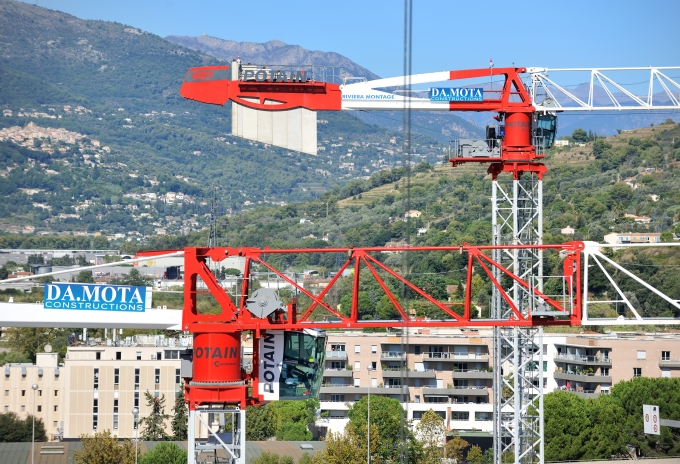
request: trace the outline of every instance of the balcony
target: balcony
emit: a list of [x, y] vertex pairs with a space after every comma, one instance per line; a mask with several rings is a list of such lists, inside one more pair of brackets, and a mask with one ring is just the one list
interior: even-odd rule
[[462, 362], [466, 361], [483, 362], [488, 362], [490, 356], [486, 353], [481, 354], [469, 353], [438, 352], [426, 352], [422, 354], [422, 360], [425, 361], [452, 362]]
[[612, 362], [611, 357], [607, 356], [588, 356], [565, 354], [556, 354], [554, 358], [555, 362], [565, 362], [574, 364], [594, 366], [600, 366], [611, 367]]
[[600, 383], [607, 383], [611, 384], [612, 380], [612, 377], [608, 375], [592, 374], [581, 373], [567, 372], [554, 372], [554, 378], [557, 379], [573, 381], [599, 384]]
[[456, 370], [454, 369], [452, 373], [454, 379], [493, 379], [493, 372], [485, 370], [470, 369], [464, 370]]
[[380, 355], [380, 360], [383, 361], [403, 361], [406, 359], [406, 355], [404, 352], [392, 351], [383, 351]]
[[324, 377], [345, 378], [353, 378], [353, 371], [345, 368], [340, 368], [336, 369], [330, 368], [326, 368], [324, 371]]
[[[408, 386], [394, 386], [386, 385], [388, 386], [376, 387], [370, 387], [370, 395], [387, 395], [385, 396], [405, 395], [407, 402], [409, 398], [409, 390]], [[362, 388], [363, 392], [367, 392], [367, 388]]]
[[680, 368], [680, 358], [660, 358], [659, 363], [659, 367], [662, 368]]
[[568, 391], [573, 393], [583, 398], [592, 399], [594, 399], [598, 397], [601, 393], [599, 393], [594, 390], [586, 390], [582, 388], [575, 388], [577, 389], [572, 388], [568, 389], [564, 387], [560, 390], [563, 391]]
[[347, 352], [345, 351], [326, 351], [326, 359], [329, 360], [347, 360]]
[[[325, 383], [321, 385], [319, 392], [321, 394], [354, 394], [359, 393], [362, 389], [365, 393], [366, 388], [356, 387], [352, 384], [341, 384], [329, 383]], [[329, 401], [327, 400], [321, 400], [324, 401]], [[353, 401], [353, 397], [351, 400]]]
[[422, 371], [407, 370], [399, 368], [382, 368], [382, 374], [383, 378], [398, 378], [405, 377], [416, 379], [435, 379], [436, 377], [435, 371], [431, 369]]
[[465, 387], [449, 387], [445, 388], [425, 387], [423, 389], [423, 395], [452, 396], [489, 396], [488, 387], [484, 386], [469, 386]]

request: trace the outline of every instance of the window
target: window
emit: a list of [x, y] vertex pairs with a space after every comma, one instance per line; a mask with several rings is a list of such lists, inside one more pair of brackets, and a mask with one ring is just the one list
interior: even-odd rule
[[372, 345], [371, 348], [371, 353], [373, 354], [377, 354], [377, 345]]
[[646, 360], [646, 351], [642, 350], [638, 350], [637, 353], [637, 360]]
[[377, 362], [372, 362], [371, 365], [371, 370], [376, 370], [377, 368]]
[[4, 411], [5, 413], [9, 412], [9, 406], [5, 405], [4, 407]]
[[139, 407], [139, 391], [135, 391], [134, 394], [134, 407]]
[[54, 390], [54, 396], [57, 397], [59, 392], [58, 390]]
[[331, 369], [344, 370], [346, 366], [344, 361], [331, 361]]
[[39, 405], [37, 407], [37, 412], [42, 412], [42, 407], [43, 406]]
[[134, 383], [135, 389], [137, 389], [139, 388], [140, 378], [140, 369], [138, 368], [137, 367], [134, 371]]
[[341, 395], [334, 394], [330, 395], [330, 401], [333, 402], [344, 402], [345, 400], [345, 395]]
[[21, 390], [21, 396], [24, 397], [26, 396], [26, 390]]
[[159, 399], [160, 397], [160, 392], [159, 390], [155, 390], [154, 393], [154, 398]]
[[156, 354], [156, 358], [157, 360], [161, 360], [162, 358], [162, 352], [157, 352]]
[[42, 390], [38, 390], [38, 396], [41, 397], [42, 397]]
[[633, 376], [634, 378], [641, 377], [642, 375], [642, 369], [640, 368], [633, 368]]
[[601, 375], [604, 376], [609, 376], [609, 368], [601, 368]]
[[360, 380], [359, 378], [355, 378], [354, 381], [354, 387], [360, 387]]
[[21, 412], [25, 412], [25, 405], [22, 405], [21, 408]]
[[475, 412], [475, 420], [478, 421], [491, 421], [493, 417], [493, 413], [489, 412]]
[[662, 351], [662, 361], [670, 361], [670, 351]]
[[160, 384], [160, 369], [155, 369], [155, 384]]
[[141, 360], [142, 358], [142, 352], [136, 352], [136, 360]]
[[93, 430], [96, 430], [98, 425], [98, 416], [99, 415], [95, 414], [93, 416], [93, 427], [92, 425]]
[[360, 345], [355, 345], [355, 354], [360, 354]]
[[53, 427], [56, 428], [58, 427], [58, 421], [53, 421]]
[[114, 385], [118, 385], [119, 384], [120, 374], [120, 370], [119, 368], [115, 368], [114, 371]]
[[179, 359], [179, 351], [177, 350], [165, 350], [164, 353], [164, 359]]
[[54, 405], [54, 412], [58, 412], [58, 405]]
[[116, 358], [114, 359], [118, 360], [122, 360], [122, 352], [118, 351], [117, 353], [116, 351]]
[[360, 361], [355, 361], [354, 366], [354, 370], [356, 371], [360, 371], [361, 367], [360, 365]]
[[96, 414], [98, 413], [98, 399], [94, 398], [96, 399], [93, 399], [93, 413]]
[[421, 346], [417, 345], [415, 347], [415, 355], [420, 355], [421, 353]]
[[93, 386], [94, 390], [98, 390], [99, 382], [99, 370], [98, 368], [94, 368], [93, 382]]
[[671, 372], [669, 368], [662, 368], [661, 371], [661, 377], [664, 378], [671, 378]]
[[118, 407], [119, 399], [116, 397], [114, 397], [113, 404], [113, 429], [116, 430], [118, 429], [119, 416], [118, 412], [119, 408]]
[[101, 352], [97, 351], [99, 352], [96, 352], [96, 360], [101, 360]]
[[180, 384], [181, 382], [181, 378], [180, 369], [175, 369], [175, 382], [176, 384]]
[[7, 396], [5, 397], [9, 396], [9, 390], [5, 390], [5, 395], [3, 396]]

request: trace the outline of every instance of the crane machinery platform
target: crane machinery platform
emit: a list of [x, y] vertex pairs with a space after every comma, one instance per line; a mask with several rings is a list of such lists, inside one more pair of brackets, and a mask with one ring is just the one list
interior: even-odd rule
[[[494, 327], [494, 392], [494, 460], [500, 464], [503, 453], [512, 452], [516, 462], [543, 462], [543, 384], [534, 363], [542, 364], [542, 327], [549, 325], [611, 325], [680, 324], [680, 318], [644, 318], [620, 290], [607, 268], [615, 268], [666, 302], [679, 315], [680, 303], [617, 264], [600, 250], [608, 245], [578, 241], [557, 245], [543, 245], [543, 177], [548, 169], [542, 162], [556, 137], [557, 112], [680, 110], [680, 84], [667, 74], [680, 67], [652, 68], [562, 69], [511, 67], [436, 72], [369, 81], [335, 73], [326, 68], [303, 66], [244, 65], [234, 60], [229, 66], [190, 68], [179, 91], [183, 98], [221, 106], [231, 101], [232, 135], [305, 153], [316, 154], [316, 111], [393, 110], [492, 112], [498, 124], [487, 126], [485, 139], [456, 141], [449, 160], [453, 166], [471, 162], [487, 164], [492, 180], [492, 244], [435, 247], [286, 249], [202, 247], [140, 253], [142, 261], [170, 253], [184, 256], [184, 306], [181, 313], [181, 329], [194, 335], [194, 351], [182, 364], [189, 408], [189, 464], [195, 464], [201, 452], [223, 448], [232, 463], [245, 464], [245, 407], [281, 398], [308, 398], [316, 395], [323, 371], [325, 330], [338, 329], [440, 327]], [[409, 253], [444, 251], [464, 255], [467, 263], [465, 302], [459, 305], [440, 301], [410, 281], [406, 275], [384, 264], [379, 255], [382, 251]], [[327, 287], [315, 295], [273, 264], [275, 255], [297, 255], [308, 253], [336, 253], [347, 258]], [[612, 300], [624, 304], [633, 316], [605, 319], [589, 317], [588, 279], [590, 262], [603, 272], [620, 295]], [[399, 316], [393, 320], [362, 320], [359, 316], [359, 287], [362, 276], [376, 280]], [[211, 265], [234, 255], [246, 259], [239, 288], [227, 287], [211, 270]], [[273, 290], [254, 287], [253, 265], [267, 270], [293, 289], [298, 297], [285, 301]], [[353, 271], [351, 307], [342, 312], [328, 302], [328, 294], [347, 269]], [[483, 317], [472, 307], [472, 273], [488, 281], [493, 289], [489, 317]], [[19, 325], [60, 322], [46, 310], [27, 317], [9, 317], [18, 304], [0, 304], [0, 319]], [[646, 97], [640, 97], [609, 76], [618, 73], [645, 73], [648, 77]], [[411, 315], [394, 290], [396, 285], [430, 305], [429, 317]], [[587, 98], [557, 80], [551, 74], [588, 72]], [[241, 344], [244, 331], [253, 335], [253, 369], [245, 369], [241, 361]], [[230, 434], [217, 433], [204, 419], [206, 413], [220, 416], [220, 430], [226, 431], [226, 417], [231, 418]], [[205, 443], [196, 442], [194, 426], [198, 420], [211, 430], [212, 439]], [[557, 275], [544, 275], [545, 256], [560, 260], [562, 272]], [[209, 294], [220, 308], [217, 314], [203, 312], [197, 301]], [[132, 324], [138, 313], [129, 313], [123, 320]], [[450, 81], [465, 81], [453, 88]], [[176, 323], [175, 315], [163, 323]], [[110, 324], [101, 319], [98, 328]], [[500, 79], [494, 90], [493, 77]]]

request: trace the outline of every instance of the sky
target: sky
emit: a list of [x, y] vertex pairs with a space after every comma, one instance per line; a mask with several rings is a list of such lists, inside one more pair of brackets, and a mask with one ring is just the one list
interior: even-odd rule
[[[413, 8], [413, 42], [412, 69], [414, 73], [488, 67], [492, 58], [496, 67], [510, 66], [559, 68], [582, 67], [680, 66], [680, 0], [554, 0], [539, 2], [432, 0], [415, 0]], [[262, 42], [278, 40], [313, 50], [333, 51], [343, 55], [383, 77], [403, 75], [404, 3], [398, 0], [287, 1], [175, 0], [118, 0], [111, 2], [87, 0], [24, 0], [29, 3], [65, 12], [80, 18], [113, 21], [130, 25], [161, 36], [174, 35], [196, 36], [203, 34], [234, 41]]]

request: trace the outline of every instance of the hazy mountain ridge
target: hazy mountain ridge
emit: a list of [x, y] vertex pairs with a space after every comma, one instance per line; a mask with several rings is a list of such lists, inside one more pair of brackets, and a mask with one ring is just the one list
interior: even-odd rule
[[347, 58], [339, 53], [314, 50], [308, 50], [298, 45], [290, 45], [278, 40], [272, 40], [265, 43], [241, 42], [231, 41], [205, 35], [195, 37], [170, 35], [164, 38], [170, 42], [219, 58], [229, 60], [236, 59], [239, 55], [243, 63], [282, 65], [317, 65], [337, 67], [342, 67], [349, 76], [365, 77], [370, 80], [380, 78], [375, 74]]

